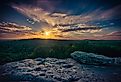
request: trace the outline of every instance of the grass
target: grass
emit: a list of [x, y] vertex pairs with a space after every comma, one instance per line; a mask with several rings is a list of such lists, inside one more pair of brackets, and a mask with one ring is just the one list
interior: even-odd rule
[[68, 58], [70, 57], [70, 53], [74, 52], [75, 51], [81, 51], [90, 52], [98, 54], [101, 54], [106, 56], [117, 57], [121, 57], [121, 41], [107, 41], [99, 40], [101, 41], [89, 40], [84, 40], [78, 41], [80, 40], [74, 41], [67, 41], [61, 40], [63, 41], [55, 40], [16, 40], [14, 41], [0, 41], [0, 64], [2, 64], [13, 61], [16, 61], [28, 58], [32, 58], [41, 57], [45, 58], [46, 57], [63, 58]]

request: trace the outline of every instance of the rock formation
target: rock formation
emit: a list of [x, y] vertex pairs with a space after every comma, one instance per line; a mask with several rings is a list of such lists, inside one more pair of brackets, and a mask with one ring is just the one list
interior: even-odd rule
[[27, 81], [44, 82], [71, 82], [75, 81], [76, 82], [80, 82], [80, 80], [84, 80], [82, 82], [86, 79], [86, 80], [91, 78], [92, 82], [96, 79], [92, 74], [93, 73], [90, 73], [84, 69], [80, 67], [80, 65], [75, 61], [71, 59], [64, 59], [48, 58], [44, 58], [46, 59], [41, 58], [37, 58], [35, 59], [26, 59], [21, 61], [8, 63], [0, 67], [0, 75], [1, 79], [5, 79], [8, 78], [9, 80], [22, 81]]
[[88, 53], [80, 51], [76, 51], [72, 53], [71, 52], [71, 57], [80, 63], [86, 64], [99, 65], [121, 65], [121, 58], [115, 58], [107, 57], [102, 55], [98, 55], [93, 53]]

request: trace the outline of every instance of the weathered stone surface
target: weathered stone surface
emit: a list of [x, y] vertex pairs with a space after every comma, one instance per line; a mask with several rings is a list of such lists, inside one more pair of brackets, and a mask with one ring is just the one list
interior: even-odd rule
[[[44, 58], [46, 59], [41, 58], [37, 58], [35, 59], [26, 59], [21, 61], [8, 63], [4, 65], [0, 68], [1, 69], [1, 73], [0, 75], [1, 77], [8, 76], [8, 78], [12, 79], [13, 80], [17, 80], [34, 81], [39, 81], [41, 80], [46, 82], [47, 81], [51, 82], [52, 81], [56, 82], [61, 81], [65, 81], [67, 82], [71, 80], [78, 80], [80, 80], [75, 78], [79, 78], [83, 75], [79, 72], [80, 70], [76, 62], [74, 60], [70, 59], [64, 59], [48, 58]], [[76, 69], [72, 68], [75, 66], [77, 66], [78, 68]], [[72, 79], [68, 77], [72, 77], [74, 74], [75, 79], [73, 77]], [[76, 71], [78, 72], [75, 72]]]
[[121, 58], [115, 58], [107, 57], [102, 55], [98, 55], [93, 53], [88, 53], [80, 51], [76, 51], [72, 53], [71, 52], [71, 57], [80, 63], [88, 64], [99, 65], [121, 65]]
[[[111, 80], [110, 75], [112, 74], [107, 75], [105, 75], [109, 77], [108, 78], [106, 77], [105, 79], [105, 76], [103, 77], [100, 75], [104, 70], [100, 73], [97, 73], [97, 70], [103, 69], [105, 68], [97, 67], [91, 67], [88, 65], [82, 65], [78, 63], [72, 59], [64, 59], [48, 58], [42, 59], [44, 58], [38, 58], [34, 59], [27, 59], [20, 61], [8, 63], [0, 67], [0, 81], [3, 82], [8, 82], [6, 81], [1, 81], [4, 80], [8, 80], [8, 78], [11, 82], [15, 81], [16, 82], [28, 81], [29, 82], [33, 81], [31, 82], [114, 82], [109, 80], [110, 78]], [[119, 76], [114, 78], [120, 80], [121, 80], [120, 77], [121, 78], [119, 74], [117, 73], [120, 73], [115, 71], [115, 73], [111, 72], [108, 72], [115, 74], [114, 76], [118, 75]], [[38, 62], [43, 62], [39, 64], [38, 63]], [[96, 70], [95, 72], [93, 71]], [[108, 74], [107, 72], [106, 74]], [[118, 82], [117, 80], [116, 82]], [[94, 69], [95, 68], [97, 69]]]

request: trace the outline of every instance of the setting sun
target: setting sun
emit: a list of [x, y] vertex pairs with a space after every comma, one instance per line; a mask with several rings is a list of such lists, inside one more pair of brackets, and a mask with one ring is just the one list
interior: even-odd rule
[[48, 36], [49, 36], [50, 32], [45, 32], [45, 35]]
[[42, 29], [40, 32], [40, 38], [47, 39], [58, 39], [59, 37], [57, 36], [61, 35], [61, 31], [60, 31], [56, 28], [45, 28], [47, 29]]
[[44, 30], [43, 37], [43, 38], [47, 39], [51, 39], [55, 38], [55, 35], [51, 32], [53, 31], [48, 30]]

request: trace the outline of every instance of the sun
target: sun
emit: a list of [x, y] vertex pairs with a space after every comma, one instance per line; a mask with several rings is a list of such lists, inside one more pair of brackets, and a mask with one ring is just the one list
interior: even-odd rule
[[50, 31], [45, 30], [47, 31], [44, 32], [44, 36], [42, 36], [46, 39], [50, 39], [54, 38], [54, 34]]
[[50, 28], [52, 29], [48, 28], [45, 28], [40, 31], [40, 36], [39, 34], [40, 38], [47, 39], [58, 39], [58, 35], [61, 35], [61, 32], [56, 28]]
[[51, 33], [46, 31], [45, 34], [47, 36], [51, 35], [49, 34]]

